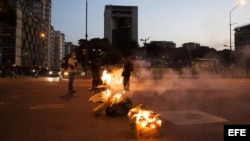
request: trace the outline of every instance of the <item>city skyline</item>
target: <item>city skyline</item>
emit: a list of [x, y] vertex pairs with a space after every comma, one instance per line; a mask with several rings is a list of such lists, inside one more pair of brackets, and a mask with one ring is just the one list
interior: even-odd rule
[[[234, 28], [250, 23], [250, 0], [244, 0], [244, 3], [235, 8], [240, 2], [239, 0], [191, 0], [187, 1], [181, 0], [176, 1], [168, 0], [159, 0], [155, 1], [151, 0], [88, 0], [88, 30], [87, 28], [88, 35], [88, 39], [97, 38], [104, 38], [104, 13], [105, 5], [115, 5], [138, 6], [138, 43], [142, 45], [140, 39], [144, 39], [150, 37], [152, 41], [172, 41], [176, 43], [176, 47], [181, 47], [183, 43], [192, 42], [198, 43], [203, 46], [208, 46], [217, 50], [230, 49], [224, 46], [225, 45], [229, 46], [230, 34], [229, 26], [230, 24], [230, 12], [231, 10], [232, 40], [234, 43]], [[72, 42], [77, 45], [79, 39], [85, 39], [86, 13], [86, 0], [74, 0], [70, 1], [66, 0], [52, 0], [52, 25], [56, 31], [58, 30], [64, 33], [66, 42]]]

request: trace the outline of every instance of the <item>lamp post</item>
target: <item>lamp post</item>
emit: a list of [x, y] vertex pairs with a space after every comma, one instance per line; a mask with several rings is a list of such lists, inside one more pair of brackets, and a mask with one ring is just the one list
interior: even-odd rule
[[86, 47], [85, 63], [85, 76], [87, 76], [87, 71], [88, 57], [88, 47], [87, 43], [88, 39], [87, 28], [87, 22], [88, 18], [87, 20], [88, 10], [88, 1], [86, 0], [86, 16], [85, 23], [86, 21], [85, 33]]
[[31, 67], [33, 67], [35, 65], [40, 65], [44, 67], [48, 64], [46, 62], [48, 61], [43, 61], [47, 59], [46, 51], [47, 47], [47, 34], [44, 30], [40, 32], [39, 37], [41, 41], [41, 44], [40, 45], [42, 49], [41, 50], [41, 55], [42, 59], [38, 59], [35, 54], [35, 56], [33, 56], [33, 51], [35, 50], [31, 50]]
[[232, 30], [231, 32], [232, 28], [232, 25], [234, 24], [236, 23], [234, 23], [232, 24], [231, 19], [232, 12], [239, 6], [244, 2], [242, 1], [240, 1], [234, 8], [233, 6], [233, 10], [232, 8], [229, 13], [229, 17], [230, 21], [229, 26], [230, 30], [229, 28], [230, 32], [229, 35], [230, 33], [230, 40], [229, 49], [230, 47], [229, 56], [229, 65], [231, 68], [231, 64], [232, 58], [231, 58], [232, 44], [232, 34], [231, 36], [232, 32], [231, 34]]
[[143, 42], [145, 50], [145, 55], [147, 58], [147, 44], [146, 46], [147, 41], [151, 39], [151, 37], [147, 37], [149, 38], [141, 39], [140, 40], [140, 41], [144, 41]]
[[231, 33], [232, 28], [231, 30], [233, 24], [235, 24], [234, 22], [232, 25], [231, 20], [231, 15], [233, 11], [234, 10], [240, 5], [244, 2], [242, 1], [238, 3], [234, 8], [230, 10], [229, 16], [230, 22], [229, 26], [230, 30], [230, 43], [229, 48], [230, 46], [230, 53], [232, 49], [232, 43], [231, 36], [232, 36]]

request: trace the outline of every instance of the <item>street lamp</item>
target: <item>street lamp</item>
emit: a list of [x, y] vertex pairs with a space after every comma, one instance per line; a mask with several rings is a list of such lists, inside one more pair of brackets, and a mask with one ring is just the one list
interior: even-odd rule
[[86, 0], [86, 13], [85, 11], [86, 17], [85, 16], [86, 20], [85, 18], [86, 25], [85, 34], [86, 45], [86, 49], [85, 62], [85, 76], [87, 76], [87, 72], [88, 68], [87, 70], [88, 58], [88, 44], [87, 46], [88, 39], [87, 26], [87, 22], [88, 18], [87, 20], [88, 10], [88, 1]]
[[148, 37], [144, 39], [140, 39], [140, 41], [144, 41], [143, 42], [145, 50], [145, 55], [147, 58], [147, 44], [146, 46], [147, 41], [151, 39], [151, 37]]
[[46, 37], [45, 33], [41, 32], [40, 34], [40, 38], [43, 39], [45, 39], [45, 35]]
[[229, 48], [230, 46], [230, 52], [232, 49], [232, 44], [231, 41], [232, 43], [231, 36], [231, 29], [233, 24], [235, 24], [234, 22], [232, 25], [231, 20], [231, 15], [234, 9], [235, 10], [239, 5], [243, 4], [243, 1], [241, 1], [232, 9], [231, 9], [229, 14], [230, 22], [229, 26], [230, 28], [230, 43]]
[[[42, 51], [41, 58], [42, 56], [42, 60], [38, 59], [40, 60], [36, 59], [36, 58], [33, 54], [32, 56], [33, 51], [31, 49], [32, 54], [31, 52], [31, 65], [33, 68], [33, 65], [37, 65], [39, 64], [44, 67], [49, 64], [46, 64], [49, 62], [45, 61], [42, 61], [47, 59], [47, 55], [46, 50], [48, 49], [47, 40], [47, 33], [43, 31], [39, 33], [39, 37], [41, 41], [41, 44], [40, 44], [42, 48], [41, 53]], [[35, 60], [33, 60], [33, 57], [35, 57]]]

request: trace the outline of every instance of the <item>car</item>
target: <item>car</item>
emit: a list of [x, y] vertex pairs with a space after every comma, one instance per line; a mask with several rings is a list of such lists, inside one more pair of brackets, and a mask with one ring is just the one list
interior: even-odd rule
[[67, 69], [65, 69], [61, 71], [61, 77], [64, 78], [68, 78], [69, 74]]
[[60, 74], [59, 70], [49, 70], [48, 72], [48, 76], [51, 77], [59, 77], [59, 72]]

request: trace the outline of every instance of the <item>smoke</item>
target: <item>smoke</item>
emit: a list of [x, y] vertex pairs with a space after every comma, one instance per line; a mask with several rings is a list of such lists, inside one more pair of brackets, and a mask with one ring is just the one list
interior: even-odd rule
[[247, 46], [246, 48], [245, 46], [242, 52], [243, 56], [248, 57], [250, 56], [250, 46]]
[[[248, 79], [241, 79], [223, 76], [223, 74], [228, 72], [217, 73], [209, 72], [207, 69], [203, 70], [194, 70], [191, 68], [183, 68], [178, 70], [169, 68], [157, 68], [147, 67], [148, 63], [145, 62], [145, 64], [141, 64], [141, 66], [136, 66], [131, 76], [130, 81], [130, 90], [125, 93], [132, 101], [134, 106], [141, 104], [157, 112], [160, 112], [166, 110], [190, 110], [196, 109], [201, 110], [205, 110], [210, 113], [218, 115], [225, 114], [230, 112], [234, 115], [243, 115], [239, 113], [246, 113], [250, 110], [241, 105], [242, 108], [232, 111], [227, 107], [232, 107], [233, 103], [247, 105], [249, 96], [249, 88], [250, 84]], [[111, 85], [112, 90], [114, 93], [123, 91], [122, 78], [121, 74], [122, 72], [122, 66], [119, 66], [112, 69], [111, 73], [115, 79], [120, 81], [120, 83], [112, 84]]]
[[246, 60], [250, 58], [250, 45], [247, 46], [242, 49], [240, 59], [242, 60]]
[[[191, 68], [184, 68], [176, 70], [175, 69], [167, 68], [156, 68], [148, 67], [150, 63], [146, 62], [140, 62], [138, 66], [138, 62], [134, 62], [135, 66], [135, 69], [132, 73], [130, 79], [130, 95], [136, 94], [138, 92], [142, 91], [153, 94], [162, 95], [167, 93], [167, 91], [172, 90], [179, 90], [208, 89], [221, 89], [222, 86], [218, 85], [214, 83], [215, 79], [219, 79], [223, 76], [217, 74], [214, 72], [212, 73], [206, 70], [206, 71], [202, 70], [198, 70]], [[118, 68], [113, 68], [111, 72], [115, 81], [120, 83], [114, 83], [110, 84], [110, 86], [113, 90], [118, 91], [124, 90], [123, 89], [122, 81], [123, 79], [121, 75], [122, 71], [122, 67], [116, 67]]]

